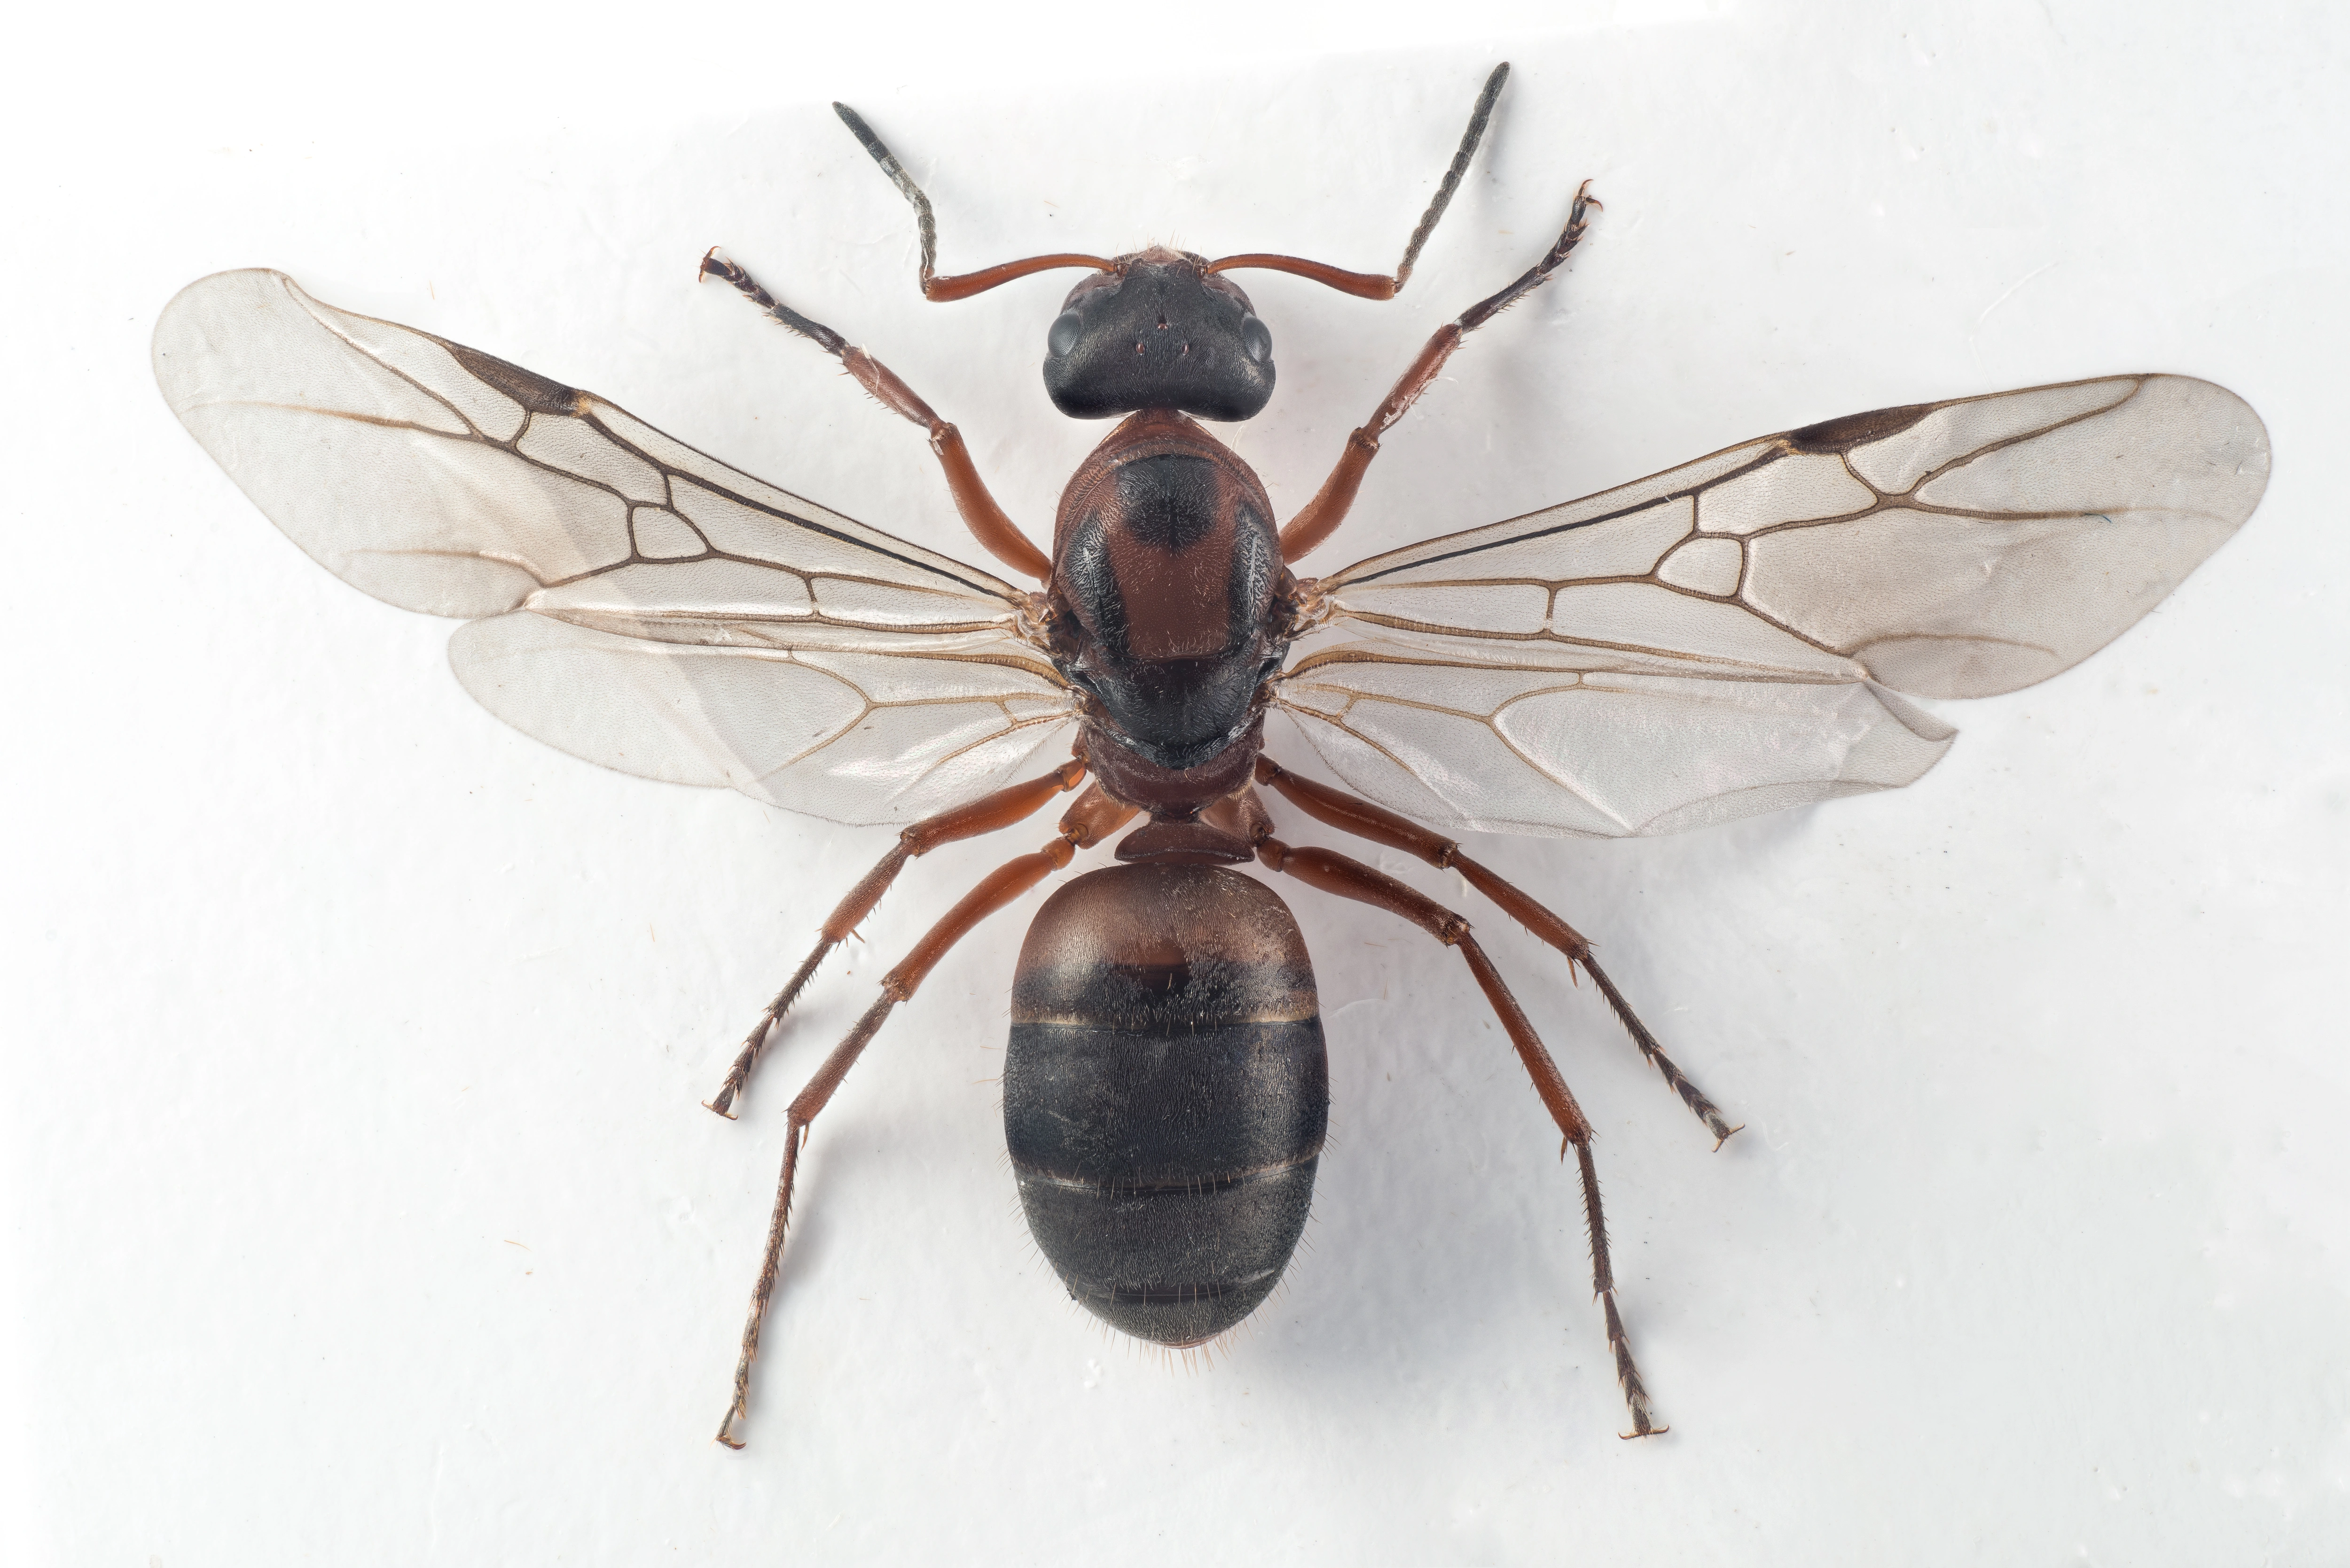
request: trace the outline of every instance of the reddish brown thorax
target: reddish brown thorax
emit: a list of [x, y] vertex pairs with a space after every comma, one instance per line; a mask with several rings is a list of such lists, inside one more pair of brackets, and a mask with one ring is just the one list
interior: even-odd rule
[[[1245, 462], [1191, 418], [1170, 410], [1146, 410], [1120, 422], [1081, 464], [1065, 490], [1057, 513], [1054, 541], [1055, 585], [1097, 636], [1102, 602], [1090, 595], [1093, 581], [1069, 582], [1069, 573], [1088, 570], [1090, 556], [1070, 557], [1072, 544], [1100, 552], [1116, 583], [1129, 656], [1149, 661], [1220, 656], [1235, 643], [1234, 612], [1262, 610], [1232, 604], [1231, 564], [1237, 549], [1262, 545], [1277, 562], [1270, 504], [1259, 478]], [[1253, 613], [1239, 632], [1253, 631]]]
[[1064, 671], [1088, 696], [1085, 743], [1088, 762], [1107, 793], [1163, 820], [1185, 820], [1246, 783], [1259, 743], [1262, 681], [1285, 650], [1285, 618], [1276, 607], [1286, 578], [1263, 485], [1245, 462], [1191, 419], [1170, 410], [1146, 410], [1122, 421], [1089, 456], [1066, 488], [1056, 519], [1051, 594], [1055, 614], [1054, 651]]

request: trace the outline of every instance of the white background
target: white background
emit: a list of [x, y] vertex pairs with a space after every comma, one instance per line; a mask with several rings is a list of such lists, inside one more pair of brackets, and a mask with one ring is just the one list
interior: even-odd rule
[[[10, 747], [0, 1230], [0, 1556], [66, 1563], [854, 1562], [2328, 1563], [2350, 1558], [2350, 1078], [2340, 1002], [2350, 853], [2341, 351], [2350, 285], [2350, 56], [2338, 7], [2050, 4], [1341, 7], [1318, 19], [1240, 5], [879, 11], [342, 8], [103, 19], [13, 35], [5, 165]], [[1024, 1234], [996, 1108], [1008, 972], [1033, 897], [961, 947], [895, 1019], [816, 1129], [743, 1453], [712, 1445], [794, 1087], [943, 903], [1048, 823], [921, 861], [823, 981], [733, 1124], [702, 1111], [747, 1020], [887, 837], [594, 770], [504, 730], [445, 674], [445, 632], [334, 582], [266, 524], [169, 417], [147, 371], [147, 334], [176, 287], [224, 266], [279, 265], [328, 302], [412, 323], [599, 391], [691, 443], [921, 544], [973, 556], [919, 437], [692, 268], [712, 243], [887, 361], [964, 430], [999, 498], [1041, 538], [1061, 481], [1100, 431], [1053, 415], [1035, 369], [1065, 275], [941, 308], [915, 296], [911, 217], [824, 106], [855, 101], [930, 187], [951, 271], [1051, 248], [1291, 249], [1364, 270], [1390, 265], [1492, 62], [1517, 64], [1486, 152], [1402, 300], [1383, 306], [1253, 274], [1282, 369], [1272, 408], [1232, 438], [1291, 511], [1430, 330], [1538, 254], [1586, 175], [1608, 205], [1567, 275], [1477, 337], [1387, 446], [1347, 529], [1308, 570], [1611, 485], [1754, 434], [1877, 406], [2131, 369], [2181, 370], [2232, 386], [2268, 421], [2275, 477], [2254, 520], [2147, 620], [2074, 673], [2004, 700], [1938, 705], [1963, 736], [1912, 789], [1652, 843], [1489, 841], [1471, 846], [1588, 930], [1671, 1051], [1749, 1128], [1719, 1155], [1563, 966], [1502, 919], [1464, 902], [1596, 1118], [1627, 1321], [1670, 1436], [1630, 1445], [1588, 1289], [1571, 1167], [1459, 961], [1393, 920], [1288, 888], [1317, 960], [1336, 1094], [1315, 1221], [1283, 1292], [1208, 1364], [1169, 1366], [1070, 1306]], [[1377, 855], [1416, 887], [1465, 901], [1455, 879]]]

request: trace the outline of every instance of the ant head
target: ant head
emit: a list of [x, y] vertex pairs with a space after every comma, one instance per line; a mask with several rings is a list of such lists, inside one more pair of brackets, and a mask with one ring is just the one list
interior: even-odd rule
[[[963, 299], [1035, 272], [1083, 266], [1095, 274], [1073, 288], [1049, 331], [1044, 373], [1048, 392], [1059, 410], [1076, 418], [1106, 418], [1149, 410], [1170, 410], [1217, 421], [1253, 418], [1268, 402], [1274, 382], [1271, 337], [1243, 292], [1221, 275], [1247, 267], [1288, 273], [1365, 299], [1390, 300], [1408, 280], [1423, 244], [1454, 194], [1482, 135], [1510, 68], [1505, 62], [1489, 75], [1455, 155], [1392, 275], [1361, 274], [1290, 254], [1251, 253], [1215, 260], [1157, 246], [1113, 258], [1070, 253], [1036, 255], [950, 277], [936, 273], [937, 226], [931, 203], [900, 161], [852, 109], [836, 102], [835, 112], [916, 211], [921, 248], [919, 276], [924, 297], [935, 302]], [[1507, 304], [1513, 295], [1486, 302], [1488, 313]]]
[[1211, 270], [1205, 257], [1156, 246], [1118, 258], [1073, 287], [1048, 332], [1043, 379], [1057, 410], [1079, 419], [1107, 418], [1149, 409], [1173, 409], [1208, 421], [1246, 421], [1264, 408], [1275, 383], [1271, 336], [1243, 289]]

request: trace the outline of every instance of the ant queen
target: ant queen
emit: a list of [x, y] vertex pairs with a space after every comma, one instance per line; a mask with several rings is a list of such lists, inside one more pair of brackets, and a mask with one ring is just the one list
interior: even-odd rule
[[[1076, 791], [1043, 848], [1009, 859], [939, 918], [787, 1109], [784, 1163], [720, 1440], [735, 1446], [808, 1129], [893, 1011], [976, 924], [1113, 838], [1115, 863], [1063, 884], [1036, 911], [1014, 974], [1003, 1095], [1006, 1137], [1029, 1227], [1076, 1301], [1129, 1335], [1196, 1346], [1237, 1324], [1271, 1293], [1305, 1226], [1326, 1124], [1329, 1074], [1308, 951], [1276, 888], [1290, 883], [1386, 910], [1461, 953], [1576, 1163], [1599, 1315], [1636, 1438], [1660, 1431], [1618, 1309], [1587, 1117], [1466, 917], [1338, 850], [1278, 837], [1266, 794], [1319, 826], [1446, 867], [1590, 977], [1634, 1044], [1719, 1144], [1738, 1130], [1665, 1053], [1566, 919], [1461, 851], [1457, 834], [1658, 835], [1912, 782], [1941, 757], [1956, 732], [1903, 697], [1970, 698], [2015, 691], [2065, 670], [2134, 624], [2250, 516], [2268, 474], [2265, 429], [2232, 393], [2191, 378], [2139, 373], [1856, 414], [1752, 441], [1605, 493], [1304, 577], [1292, 569], [1341, 529], [1381, 441], [1479, 327], [1550, 281], [1583, 240], [1597, 201], [1579, 189], [1555, 244], [1524, 273], [1438, 330], [1345, 445], [1317, 494], [1281, 523], [1253, 469], [1205, 427], [1255, 416], [1274, 390], [1274, 337], [1233, 275], [1272, 269], [1376, 301], [1400, 292], [1475, 154], [1509, 67], [1487, 79], [1455, 155], [1391, 275], [1361, 274], [1288, 254], [1055, 254], [940, 276], [931, 202], [859, 115], [837, 111], [918, 213], [922, 294], [951, 302], [1050, 268], [1083, 271], [1045, 336], [1045, 389], [1064, 415], [1118, 421], [1066, 486], [1045, 552], [995, 504], [956, 430], [881, 361], [712, 252], [701, 267], [832, 357], [883, 406], [922, 427], [972, 535], [1028, 588], [831, 512], [703, 456], [592, 395], [425, 333], [324, 306], [275, 271], [224, 272], [188, 286], [158, 322], [154, 366], [174, 412], [261, 509], [321, 566], [389, 604], [464, 620], [449, 649], [458, 680], [497, 717], [571, 754], [646, 778], [719, 787], [837, 823], [901, 828], [754, 1023], [710, 1107], [726, 1116], [816, 970], [921, 854], [1014, 826]], [[1343, 789], [1298, 775], [1264, 748], [1268, 711], [1284, 711]]]

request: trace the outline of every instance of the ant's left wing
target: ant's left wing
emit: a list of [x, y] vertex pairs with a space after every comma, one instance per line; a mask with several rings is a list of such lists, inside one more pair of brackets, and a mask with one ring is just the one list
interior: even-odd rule
[[571, 754], [641, 777], [734, 789], [769, 804], [847, 824], [906, 823], [1004, 785], [1075, 716], [1075, 697], [1030, 634], [1030, 597], [990, 575], [818, 506], [706, 457], [600, 399], [456, 343], [320, 304], [275, 271], [221, 273], [189, 286], [163, 311], [153, 339], [158, 381], [181, 421], [269, 518], [316, 560], [354, 586], [399, 607], [470, 619], [451, 639], [451, 664], [468, 691], [504, 722]]
[[2227, 389], [2193, 379], [2141, 374], [1875, 411], [1757, 440], [1594, 497], [1366, 560], [1311, 587], [1330, 623], [1358, 637], [1314, 649], [1280, 678], [1275, 697], [1340, 778], [1370, 798], [1424, 821], [1467, 830], [1599, 836], [1661, 834], [1913, 781], [1939, 759], [1956, 732], [1898, 696], [1978, 697], [2017, 690], [2071, 668], [2147, 613], [2250, 515], [2267, 481], [2268, 437], [2254, 411]]

